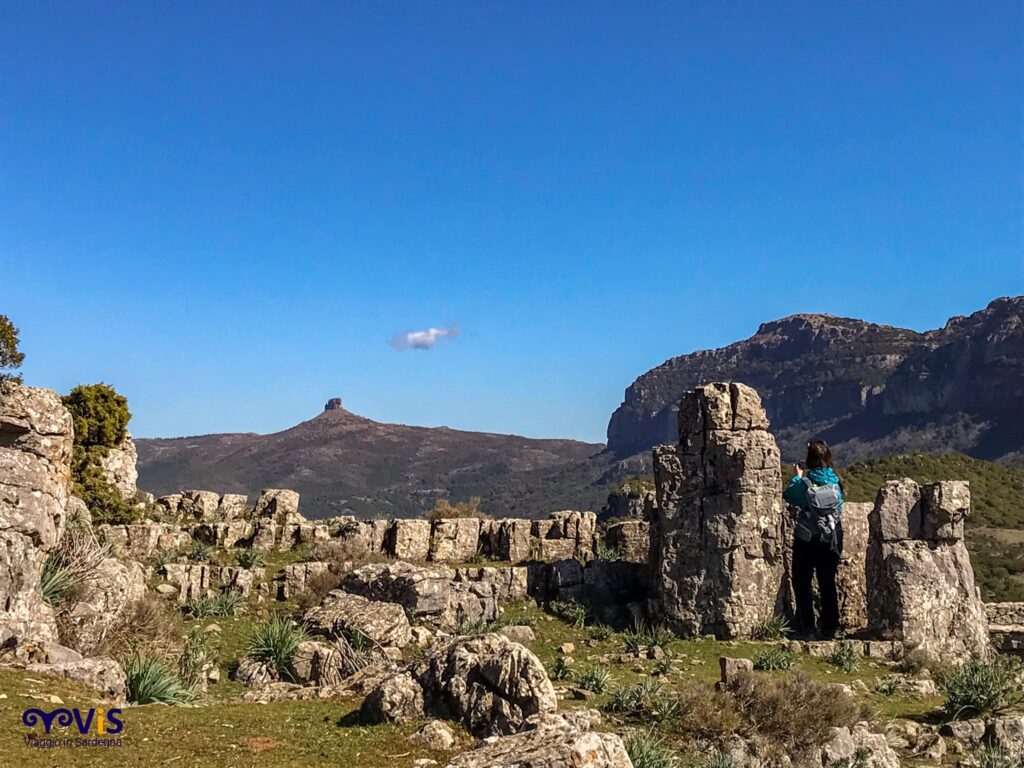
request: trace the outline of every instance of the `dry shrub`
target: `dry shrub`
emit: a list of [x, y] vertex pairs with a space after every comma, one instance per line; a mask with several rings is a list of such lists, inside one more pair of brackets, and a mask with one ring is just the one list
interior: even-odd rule
[[778, 678], [767, 678], [750, 674], [742, 674], [729, 684], [725, 693], [732, 699], [746, 727], [752, 730], [750, 735], [760, 737], [768, 748], [777, 748], [781, 754], [800, 754], [826, 743], [831, 736], [831, 729], [835, 727], [850, 727], [863, 718], [862, 708], [853, 697], [840, 693], [836, 687], [819, 683], [806, 675], [799, 674]]
[[680, 712], [679, 727], [686, 736], [706, 742], [723, 743], [733, 734], [739, 734], [757, 743], [763, 756], [799, 755], [828, 742], [833, 727], [850, 727], [863, 718], [862, 708], [852, 697], [838, 693], [836, 687], [818, 683], [805, 674], [799, 673], [784, 677], [768, 677], [751, 674], [740, 675], [722, 691], [714, 691], [705, 686], [692, 686], [679, 694]]
[[297, 615], [302, 615], [308, 610], [321, 604], [325, 596], [331, 591], [339, 587], [341, 577], [331, 570], [309, 577], [306, 582], [306, 589], [295, 597]]
[[149, 593], [125, 608], [107, 633], [102, 647], [94, 650], [94, 655], [108, 655], [123, 662], [140, 652], [146, 655], [156, 655], [166, 658], [174, 657], [181, 645], [181, 639], [173, 617], [164, 601]]
[[436, 502], [434, 507], [426, 516], [428, 520], [433, 521], [447, 519], [472, 518], [481, 519], [492, 519], [479, 510], [481, 498], [475, 496], [466, 501], [459, 501], [453, 505], [448, 499], [441, 499]]

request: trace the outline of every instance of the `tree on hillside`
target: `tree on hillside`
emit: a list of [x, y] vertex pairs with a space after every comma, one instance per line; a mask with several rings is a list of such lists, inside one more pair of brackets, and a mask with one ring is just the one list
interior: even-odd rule
[[18, 350], [19, 340], [19, 330], [7, 316], [0, 314], [0, 379], [5, 379], [17, 381], [22, 380], [19, 375], [3, 372], [3, 369], [16, 369], [20, 367], [25, 355]]
[[109, 450], [121, 444], [127, 433], [127, 425], [131, 417], [126, 399], [107, 384], [100, 384], [76, 386], [62, 401], [73, 417], [74, 441], [72, 468], [75, 495], [86, 502], [95, 523], [127, 524], [135, 521], [139, 515], [132, 501], [123, 498], [120, 492], [107, 478], [101, 465]]

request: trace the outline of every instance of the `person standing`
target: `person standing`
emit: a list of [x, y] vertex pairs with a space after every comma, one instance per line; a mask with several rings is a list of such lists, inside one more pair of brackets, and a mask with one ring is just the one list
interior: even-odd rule
[[[805, 463], [793, 465], [794, 474], [783, 494], [785, 501], [799, 508], [793, 544], [792, 576], [797, 612], [797, 629], [802, 637], [818, 636], [827, 640], [833, 639], [838, 631], [839, 615], [836, 578], [843, 545], [842, 514], [844, 491], [842, 481], [834, 470], [832, 453], [824, 441], [815, 440], [808, 443]], [[816, 628], [812, 583], [816, 576], [820, 599], [820, 619]]]

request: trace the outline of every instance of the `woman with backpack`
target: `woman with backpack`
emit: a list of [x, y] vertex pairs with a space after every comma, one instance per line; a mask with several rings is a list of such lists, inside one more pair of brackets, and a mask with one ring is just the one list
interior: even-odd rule
[[818, 635], [828, 641], [834, 638], [838, 629], [839, 617], [836, 578], [843, 544], [842, 513], [844, 494], [842, 482], [834, 470], [831, 451], [824, 441], [815, 440], [808, 443], [805, 465], [794, 464], [794, 474], [783, 494], [785, 500], [798, 508], [792, 556], [792, 579], [796, 602], [798, 629], [803, 637], [813, 636], [815, 631], [812, 579], [816, 576], [820, 598], [821, 611]]

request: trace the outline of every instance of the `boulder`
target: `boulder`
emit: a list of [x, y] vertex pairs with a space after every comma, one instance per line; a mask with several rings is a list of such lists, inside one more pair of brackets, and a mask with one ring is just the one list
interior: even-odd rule
[[118, 704], [124, 704], [126, 696], [126, 677], [120, 665], [110, 657], [93, 657], [50, 664], [34, 663], [25, 666], [26, 671], [33, 673], [61, 677], [84, 685], [95, 691], [105, 699]]
[[838, 765], [853, 765], [858, 753], [865, 756], [866, 764], [874, 768], [900, 768], [901, 763], [897, 754], [890, 746], [884, 734], [871, 732], [866, 723], [859, 723], [852, 728], [840, 727], [832, 728], [832, 738], [822, 747], [821, 764], [824, 768], [831, 768]]
[[617, 735], [591, 730], [599, 721], [599, 715], [593, 711], [580, 710], [561, 714], [548, 714], [534, 718], [522, 732], [516, 734], [484, 740], [476, 749], [459, 754], [449, 762], [447, 768], [576, 768], [632, 768], [632, 764], [621, 739]]
[[519, 732], [530, 716], [552, 712], [557, 708], [557, 697], [542, 664], [528, 649], [499, 635], [487, 634], [458, 638], [434, 650], [391, 677], [384, 680], [365, 700], [361, 712], [366, 722], [406, 722], [427, 714], [458, 720], [470, 733], [479, 737]]
[[663, 619], [676, 631], [691, 636], [711, 633], [722, 639], [748, 635], [773, 614], [783, 576], [780, 455], [756, 390], [739, 383], [718, 383], [696, 388], [683, 396], [679, 412], [679, 444], [654, 449], [654, 472], [659, 504], [654, 522], [658, 546], [653, 559], [657, 600]]
[[113, 558], [107, 558], [98, 565], [93, 577], [83, 582], [70, 609], [62, 619], [62, 634], [75, 649], [87, 655], [97, 652], [105, 646], [111, 630], [121, 618], [146, 592], [146, 581], [145, 572], [139, 563], [132, 561], [123, 562]]
[[57, 640], [54, 612], [43, 600], [40, 588], [40, 573], [48, 552], [55, 547], [63, 531], [70, 494], [71, 478], [70, 465], [73, 435], [71, 416], [54, 391], [26, 387], [4, 379], [0, 384], [0, 596], [0, 641], [12, 636], [41, 640]]
[[434, 521], [431, 533], [429, 553], [429, 559], [436, 562], [453, 563], [461, 563], [472, 559], [478, 552], [481, 522], [478, 518], [460, 518], [458, 519], [443, 519]]
[[261, 661], [247, 656], [241, 660], [235, 674], [236, 680], [249, 688], [262, 689], [279, 680], [279, 676], [275, 668], [269, 662]]
[[108, 448], [105, 455], [100, 458], [99, 463], [100, 468], [106, 480], [117, 489], [123, 498], [127, 500], [132, 500], [136, 498], [138, 477], [137, 464], [137, 452], [135, 444], [130, 435], [126, 433], [121, 443], [115, 447]]
[[337, 649], [330, 644], [318, 641], [303, 641], [298, 645], [293, 663], [294, 678], [296, 683], [320, 686], [337, 685], [355, 670], [350, 669]]
[[402, 648], [411, 642], [410, 626], [404, 608], [396, 603], [376, 601], [335, 589], [325, 597], [321, 604], [307, 611], [303, 618], [310, 631], [333, 639], [344, 638], [351, 642], [362, 636], [375, 646]]
[[179, 505], [179, 512], [186, 520], [202, 522], [215, 522], [217, 518], [217, 512], [220, 502], [220, 496], [216, 492], [201, 490], [188, 490], [183, 492]]
[[432, 720], [427, 723], [409, 738], [410, 742], [423, 749], [434, 751], [449, 751], [457, 744], [457, 737], [453, 729], [445, 722], [438, 720]]
[[429, 554], [431, 537], [431, 522], [427, 520], [411, 519], [395, 519], [387, 532], [383, 546], [384, 552], [390, 556], [399, 560], [421, 562], [426, 560]]
[[342, 590], [373, 600], [400, 604], [415, 621], [429, 623], [444, 629], [456, 630], [461, 622], [492, 621], [498, 617], [499, 588], [494, 581], [461, 581], [455, 570], [438, 566], [422, 567], [403, 562], [364, 566], [346, 575], [342, 581]]
[[[319, 561], [310, 561], [283, 566], [279, 580], [278, 599], [284, 600], [296, 597], [308, 588], [311, 580], [323, 574], [330, 572], [330, 563]], [[341, 576], [337, 577], [337, 583], [340, 584]]]
[[605, 539], [606, 545], [616, 550], [621, 560], [632, 563], [648, 564], [650, 557], [650, 523], [645, 520], [636, 519], [623, 521], [609, 525], [605, 533]]
[[962, 662], [975, 655], [988, 655], [992, 650], [985, 609], [975, 582], [969, 554], [962, 538], [962, 519], [970, 508], [969, 490], [964, 483], [944, 482], [920, 488], [912, 479], [888, 481], [880, 490], [869, 518], [869, 546], [867, 558], [867, 611], [870, 628], [880, 637], [899, 640], [945, 662]]

